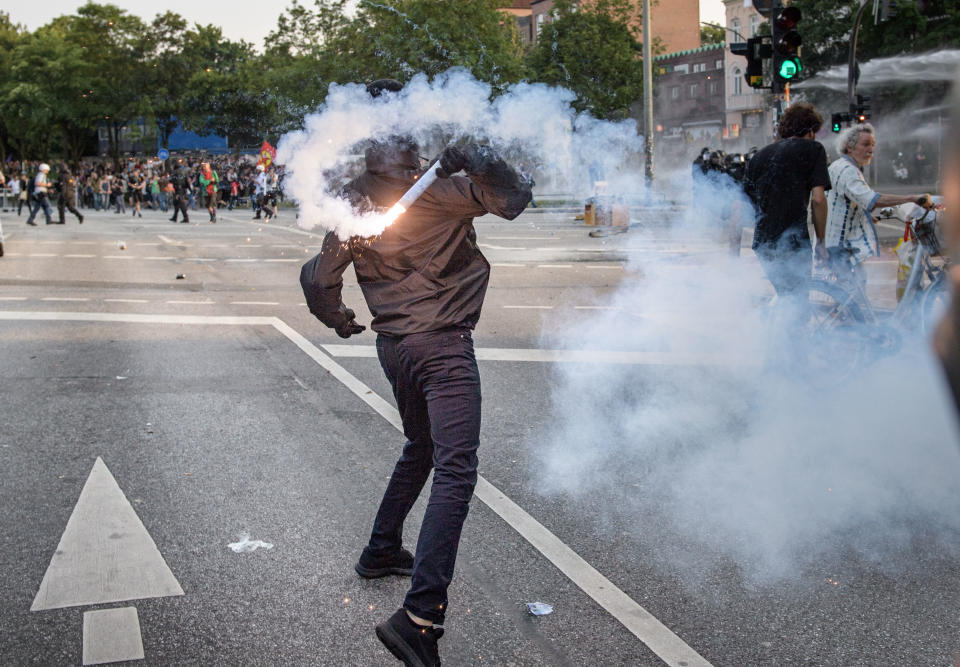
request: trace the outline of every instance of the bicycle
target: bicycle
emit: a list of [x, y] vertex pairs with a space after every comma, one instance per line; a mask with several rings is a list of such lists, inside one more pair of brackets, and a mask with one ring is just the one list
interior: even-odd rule
[[844, 376], [873, 355], [882, 356], [895, 353], [901, 348], [903, 331], [918, 330], [922, 337], [930, 337], [933, 327], [949, 301], [947, 275], [950, 259], [943, 256], [943, 246], [937, 212], [930, 208], [917, 220], [894, 215], [893, 209], [883, 209], [880, 219], [897, 220], [909, 226], [918, 246], [904, 292], [895, 310], [888, 314], [878, 313], [872, 306], [866, 292], [866, 282], [856, 278], [857, 257], [855, 249], [847, 249], [842, 257], [833, 263], [833, 270], [829, 277], [811, 279], [809, 286], [809, 303], [808, 332], [812, 353], [822, 355], [834, 373]]

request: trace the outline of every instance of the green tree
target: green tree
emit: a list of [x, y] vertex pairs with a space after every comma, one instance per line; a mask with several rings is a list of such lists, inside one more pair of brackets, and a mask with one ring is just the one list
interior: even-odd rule
[[3, 102], [9, 89], [8, 87], [12, 80], [11, 69], [14, 63], [14, 52], [24, 32], [24, 28], [18, 24], [12, 23], [8, 12], [0, 12], [0, 161], [5, 162], [9, 151], [16, 143], [21, 160], [23, 156], [19, 135], [12, 133], [4, 108]]
[[614, 0], [598, 1], [587, 9], [575, 7], [574, 3], [558, 0], [555, 4], [555, 19], [545, 25], [528, 60], [528, 68], [536, 80], [568, 88], [578, 96], [573, 106], [581, 111], [589, 111], [600, 118], [626, 118], [630, 105], [642, 97], [643, 86], [641, 44], [637, 37], [636, 3]]
[[138, 119], [151, 113], [151, 102], [147, 93], [153, 73], [149, 55], [152, 50], [146, 24], [140, 19], [113, 5], [89, 2], [78, 9], [77, 14], [61, 18], [68, 26], [66, 38], [81, 48], [96, 84], [90, 87], [90, 101], [98, 116], [97, 120], [107, 128], [110, 151], [115, 165], [119, 169], [120, 139], [126, 127]]
[[701, 46], [726, 43], [726, 30], [721, 26], [701, 25], [700, 30], [700, 42]]
[[[406, 81], [420, 71], [432, 76], [454, 67], [465, 67], [476, 77], [499, 89], [523, 78], [523, 47], [515, 24], [504, 17], [498, 8], [510, 4], [501, 0], [463, 0], [459, 2], [437, 2], [433, 0], [361, 0], [354, 19], [341, 23], [324, 19], [324, 25], [330, 26], [323, 36], [322, 57], [331, 59], [331, 77], [338, 82], [359, 82], [386, 77]], [[316, 4], [328, 9], [343, 3], [321, 1]]]
[[[857, 58], [862, 62], [877, 57], [922, 52], [940, 48], [960, 46], [960, 4], [955, 0], [928, 0], [921, 4], [914, 0], [898, 0], [895, 16], [888, 20], [874, 24], [872, 13], [868, 8], [863, 20], [858, 41]], [[834, 65], [846, 63], [848, 58], [849, 40], [855, 14], [860, 5], [859, 0], [793, 0], [791, 5], [801, 10], [803, 18], [798, 28], [804, 40], [802, 50], [805, 75], [810, 75]]]

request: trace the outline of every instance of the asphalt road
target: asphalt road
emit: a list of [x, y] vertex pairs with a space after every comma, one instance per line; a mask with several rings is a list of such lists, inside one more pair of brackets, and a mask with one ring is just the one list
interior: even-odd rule
[[[371, 630], [403, 601], [404, 580], [361, 581], [352, 570], [403, 439], [389, 419], [393, 398], [371, 351], [371, 332], [343, 341], [315, 321], [303, 304], [298, 282], [300, 264], [319, 250], [320, 236], [298, 228], [287, 210], [271, 224], [250, 220], [249, 212], [223, 212], [215, 226], [199, 211], [191, 224], [174, 224], [150, 210], [140, 218], [86, 211], [86, 223], [31, 228], [4, 212], [5, 255], [0, 262], [0, 377], [3, 546], [0, 550], [0, 664], [76, 665], [99, 650], [131, 656], [121, 640], [136, 634], [130, 623], [96, 634], [91, 612], [134, 607], [147, 665], [395, 665]], [[681, 211], [666, 207], [641, 214], [654, 236], [640, 240], [636, 231], [594, 240], [569, 212], [529, 211], [512, 223], [483, 218], [477, 224], [481, 246], [494, 268], [476, 339], [485, 390], [481, 474], [489, 486], [473, 504], [464, 534], [441, 653], [445, 665], [945, 665], [960, 659], [960, 551], [917, 542], [897, 572], [853, 556], [822, 571], [814, 562], [788, 581], [757, 585], [734, 565], [696, 552], [687, 556], [709, 562], [693, 581], [669, 561], [682, 539], [667, 526], [650, 525], [606, 490], [574, 498], [543, 490], [537, 443], [556, 417], [550, 394], [565, 364], [537, 351], [555, 347], [557, 329], [588, 332], [599, 310], [621, 308], [625, 327], [646, 315], [611, 303], [619, 287], [644, 281], [644, 263], [653, 257], [675, 259], [678, 273], [697, 271], [702, 258], [726, 251], [717, 241], [669, 233]], [[876, 298], [892, 297], [894, 266], [889, 255], [870, 264]], [[640, 388], [671, 368], [630, 365]], [[368, 322], [359, 291], [348, 271], [344, 298]], [[245, 535], [273, 546], [239, 553], [229, 548]], [[551, 603], [553, 614], [533, 617], [524, 603]], [[406, 531], [412, 549], [422, 503]], [[756, 298], [770, 294], [756, 266]], [[184, 594], [162, 581], [169, 573]], [[143, 544], [147, 533], [160, 556]], [[94, 480], [105, 490], [94, 499]], [[129, 574], [122, 591], [111, 588]]]

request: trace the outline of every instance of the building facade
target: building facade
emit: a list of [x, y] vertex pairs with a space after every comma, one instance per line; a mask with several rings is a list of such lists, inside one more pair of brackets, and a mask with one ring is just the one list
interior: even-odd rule
[[[727, 150], [746, 150], [753, 146], [761, 147], [773, 140], [775, 117], [770, 91], [763, 89], [758, 91], [748, 86], [745, 79], [746, 57], [734, 55], [727, 50], [725, 54], [726, 66], [725, 130], [724, 134]], [[765, 19], [755, 8], [751, 0], [723, 0], [725, 7], [725, 17], [728, 41], [743, 42], [759, 34], [760, 25]]]
[[[652, 6], [651, 21], [654, 35], [660, 39], [666, 51], [671, 52], [697, 48], [700, 44], [699, 21], [699, 0], [662, 0]], [[521, 36], [525, 43], [535, 44], [544, 24], [551, 20], [551, 13], [554, 4], [553, 0], [515, 0], [511, 5], [500, 10], [513, 16], [517, 23]], [[637, 31], [638, 35], [642, 29], [638, 19]], [[638, 7], [642, 4], [641, 0], [633, 0]], [[584, 0], [584, 6], [589, 6], [589, 0]]]
[[654, 123], [657, 152], [668, 161], [683, 162], [706, 145], [717, 148], [722, 144], [726, 120], [725, 44], [714, 44], [693, 49], [664, 54], [654, 59], [655, 89]]

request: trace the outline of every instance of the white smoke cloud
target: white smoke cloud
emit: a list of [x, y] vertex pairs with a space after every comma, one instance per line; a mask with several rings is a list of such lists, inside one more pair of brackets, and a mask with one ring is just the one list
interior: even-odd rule
[[[686, 257], [643, 255], [642, 279], [626, 281], [610, 301], [611, 311], [591, 311], [591, 320], [548, 324], [543, 344], [550, 347], [620, 349], [661, 352], [665, 366], [568, 364], [558, 367], [548, 431], [529, 444], [536, 452], [537, 479], [547, 494], [558, 494], [633, 537], [692, 587], [716, 568], [734, 563], [747, 584], [762, 585], [792, 580], [809, 567], [828, 574], [842, 559], [859, 558], [886, 569], [908, 563], [914, 540], [934, 540], [950, 551], [960, 546], [960, 436], [945, 384], [923, 336], [913, 329], [904, 331], [900, 351], [878, 353], [878, 361], [861, 363], [849, 377], [828, 357], [812, 368], [804, 331], [767, 302], [772, 290], [751, 252], [736, 260], [720, 249]], [[631, 239], [630, 246], [662, 244], [666, 232], [677, 242], [717, 238], [729, 193], [715, 190], [700, 194], [685, 218], [667, 231]], [[689, 189], [676, 195], [690, 201]]]
[[611, 190], [634, 191], [641, 189], [641, 181], [624, 166], [642, 149], [643, 141], [634, 121], [606, 122], [577, 112], [570, 106], [575, 96], [570, 91], [541, 84], [520, 83], [491, 100], [491, 88], [462, 69], [453, 69], [431, 80], [419, 73], [399, 93], [370, 98], [361, 84], [333, 85], [322, 108], [305, 119], [303, 130], [287, 134], [279, 141], [277, 162], [287, 164], [286, 192], [300, 203], [300, 226], [336, 230], [341, 237], [374, 235], [382, 231], [385, 220], [381, 215], [356, 216], [336, 194], [350, 168], [355, 168], [367, 140], [397, 135], [413, 136], [420, 145], [422, 155], [435, 157], [445, 145], [465, 140], [488, 143], [514, 162], [523, 162], [547, 181], [536, 180], [575, 194], [587, 194], [589, 165], [595, 160], [604, 168]]

